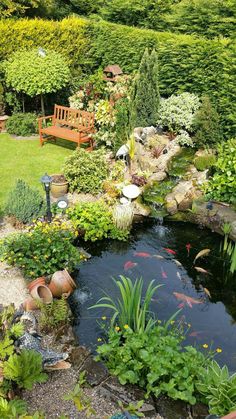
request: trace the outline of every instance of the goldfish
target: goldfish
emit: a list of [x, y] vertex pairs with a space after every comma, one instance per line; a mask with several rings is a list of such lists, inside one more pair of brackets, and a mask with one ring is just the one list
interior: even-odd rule
[[194, 263], [195, 263], [197, 259], [201, 257], [206, 256], [210, 253], [211, 250], [207, 248], [208, 249], [204, 249], [199, 252], [196, 256], [193, 262]]
[[184, 303], [188, 303], [187, 304], [191, 309], [193, 305], [194, 304], [200, 304], [203, 302], [199, 300], [192, 297], [186, 295], [182, 293], [174, 292], [173, 293], [173, 294], [176, 298]]
[[200, 331], [194, 331], [190, 333], [189, 336], [192, 337], [197, 337], [201, 334], [203, 333]]
[[184, 266], [181, 264], [182, 263], [175, 259], [172, 260], [176, 263], [177, 266], [182, 267]]
[[157, 254], [158, 255], [154, 255], [152, 256], [158, 259], [163, 259], [165, 258], [161, 255]]
[[211, 296], [210, 292], [207, 288], [203, 288], [204, 292], [211, 298]]
[[180, 281], [182, 279], [181, 276], [180, 272], [177, 271], [176, 274], [178, 279], [179, 277]]
[[192, 247], [190, 243], [187, 243], [185, 247], [186, 247], [188, 253], [188, 257], [190, 252], [191, 247]]
[[177, 253], [175, 251], [169, 248], [163, 248], [167, 253], [175, 255]]
[[179, 308], [183, 308], [185, 304], [184, 303], [180, 303], [177, 307]]
[[127, 261], [124, 265], [124, 270], [126, 271], [130, 269], [131, 269], [137, 265], [138, 264], [131, 261]]
[[161, 266], [161, 270], [162, 278], [166, 279], [167, 278], [167, 274], [166, 273]]
[[211, 273], [203, 268], [199, 267], [194, 267], [194, 270], [195, 268], [198, 272], [206, 274], [210, 274]]
[[148, 258], [152, 256], [148, 253], [146, 252], [136, 252], [135, 251], [134, 256]]

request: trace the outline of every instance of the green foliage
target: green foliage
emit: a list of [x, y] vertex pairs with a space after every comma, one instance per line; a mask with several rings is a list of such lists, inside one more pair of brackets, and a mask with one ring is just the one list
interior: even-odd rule
[[194, 119], [194, 124], [195, 132], [194, 141], [197, 147], [202, 147], [206, 148], [209, 147], [213, 147], [222, 140], [222, 135], [220, 126], [219, 121], [219, 116], [216, 110], [212, 104], [208, 96], [203, 97], [201, 106], [196, 113]]
[[236, 139], [232, 139], [218, 145], [218, 157], [215, 166], [216, 171], [213, 176], [209, 183], [205, 185], [205, 190], [207, 194], [207, 198], [211, 198], [217, 200], [232, 203], [232, 204], [236, 203]]
[[20, 415], [24, 415], [27, 411], [26, 406], [26, 402], [22, 400], [18, 400], [18, 399], [8, 401], [0, 396], [0, 415], [1, 419], [19, 419]]
[[36, 225], [31, 227], [28, 232], [10, 235], [2, 241], [1, 252], [1, 260], [5, 260], [10, 265], [16, 266], [20, 268], [28, 278], [36, 278], [40, 276], [52, 274], [56, 271], [67, 268], [71, 272], [80, 261], [80, 255], [77, 249], [72, 243], [76, 236], [76, 233], [70, 224], [65, 222], [61, 222], [56, 219], [50, 224], [39, 221]]
[[64, 396], [64, 400], [72, 400], [74, 403], [76, 407], [79, 412], [84, 412], [86, 417], [90, 417], [92, 415], [96, 414], [96, 411], [92, 408], [91, 403], [91, 399], [89, 398], [84, 394], [83, 387], [86, 383], [86, 379], [85, 377], [86, 371], [84, 371], [79, 374], [79, 381], [72, 392], [66, 396]]
[[216, 156], [213, 154], [207, 153], [209, 154], [200, 155], [196, 157], [195, 157], [193, 162], [198, 171], [203, 171], [215, 165], [216, 161]]
[[[102, 21], [88, 20], [73, 17], [60, 22], [29, 20], [12, 21], [8, 20], [0, 20], [0, 59], [8, 58], [16, 49], [29, 49], [36, 45], [49, 50], [55, 50], [65, 55], [74, 74], [82, 66], [85, 71], [91, 72], [99, 67], [103, 68], [109, 63], [118, 63], [124, 72], [129, 73], [138, 69], [145, 48], [154, 49], [158, 52], [159, 67], [159, 80], [160, 92], [163, 97], [167, 97], [177, 92], [189, 91], [200, 96], [207, 94], [216, 106], [220, 117], [220, 121], [225, 137], [229, 138], [235, 135], [236, 123], [236, 112], [234, 72], [236, 61], [236, 43], [225, 38], [208, 40], [187, 35], [180, 35], [164, 32], [157, 32], [114, 24]], [[159, 14], [155, 18], [159, 20]]]
[[68, 216], [71, 220], [74, 226], [74, 227], [78, 229], [79, 233], [84, 234], [84, 240], [86, 241], [90, 240], [93, 241], [100, 240], [106, 238], [116, 239], [121, 240], [126, 240], [130, 231], [124, 231], [117, 228], [114, 223], [112, 219], [112, 209], [102, 200], [94, 202], [88, 202], [80, 203], [69, 209], [67, 211]]
[[141, 333], [136, 333], [130, 328], [121, 331], [117, 331], [111, 327], [109, 331], [108, 342], [102, 345], [97, 348], [98, 355], [97, 359], [105, 361], [111, 373], [117, 377], [123, 386], [127, 383], [136, 384], [145, 389], [148, 395], [153, 393], [156, 398], [161, 394], [166, 394], [175, 400], [179, 399], [192, 404], [196, 404], [196, 384], [200, 373], [204, 371], [204, 367], [207, 361], [204, 355], [191, 346], [183, 346], [182, 342], [184, 338], [182, 334], [175, 328], [170, 329], [162, 326], [156, 326], [147, 332]]
[[221, 246], [221, 252], [224, 262], [229, 270], [230, 273], [233, 274], [236, 272], [236, 243], [230, 240], [229, 239], [228, 235], [231, 230], [231, 225], [229, 224], [225, 224], [225, 226], [221, 230], [226, 231], [224, 239], [223, 246]]
[[2, 18], [7, 18], [12, 16], [16, 16], [19, 17], [23, 15], [25, 15], [27, 9], [30, 8], [34, 8], [34, 9], [38, 7], [41, 0], [17, 0], [2, 0], [0, 4], [0, 14]]
[[106, 161], [105, 155], [103, 150], [97, 150], [90, 153], [82, 149], [76, 149], [66, 160], [63, 168], [63, 172], [66, 178], [69, 182], [71, 191], [81, 192], [88, 193], [97, 193], [102, 191], [102, 183], [107, 176], [108, 172], [108, 165]]
[[114, 153], [115, 154], [120, 147], [125, 143], [129, 137], [131, 132], [130, 109], [130, 99], [126, 97], [119, 99], [115, 104], [114, 108], [116, 121], [115, 124], [115, 137], [113, 145], [113, 149]]
[[168, 131], [175, 133], [180, 133], [182, 130], [193, 131], [193, 122], [195, 113], [200, 105], [200, 101], [196, 95], [187, 92], [177, 95], [172, 95], [167, 99], [161, 99], [159, 113], [158, 124], [163, 128], [168, 129]]
[[4, 101], [4, 91], [2, 83], [0, 81], [0, 116], [4, 115], [5, 104]]
[[51, 303], [47, 304], [44, 304], [39, 302], [40, 314], [39, 321], [40, 327], [44, 330], [49, 331], [59, 327], [68, 323], [69, 319], [69, 310], [68, 306], [67, 301], [66, 299], [62, 297], [61, 299], [54, 299]]
[[179, 145], [184, 146], [190, 147], [194, 147], [194, 144], [192, 139], [187, 131], [183, 130], [179, 130], [179, 132], [177, 136], [176, 137], [176, 141], [177, 141]]
[[111, 321], [112, 327], [116, 321], [122, 328], [127, 327], [132, 329], [136, 333], [142, 333], [150, 331], [156, 323], [149, 315], [149, 308], [151, 300], [155, 292], [161, 285], [154, 285], [154, 280], [151, 281], [142, 300], [143, 281], [142, 278], [138, 279], [133, 283], [131, 279], [121, 275], [119, 280], [112, 278], [119, 291], [119, 298], [115, 301], [109, 296], [102, 297], [95, 305], [89, 308], [98, 308], [98, 307], [111, 309], [114, 313]]
[[9, 194], [7, 202], [4, 211], [6, 215], [13, 216], [18, 220], [23, 223], [29, 223], [40, 215], [42, 214], [43, 207], [44, 205], [44, 201], [41, 195], [38, 191], [33, 189], [22, 180], [18, 179], [16, 183], [15, 187]]
[[8, 133], [20, 136], [29, 136], [33, 134], [37, 133], [37, 122], [36, 115], [32, 113], [15, 113], [7, 120], [6, 124], [6, 128]]
[[3, 370], [5, 378], [12, 381], [16, 382], [19, 387], [31, 390], [35, 382], [42, 383], [47, 380], [47, 374], [42, 372], [42, 358], [40, 354], [34, 351], [28, 350], [23, 350], [19, 355], [17, 354], [10, 355], [7, 361], [4, 362]]
[[207, 369], [202, 371], [201, 374], [200, 379], [196, 386], [198, 391], [204, 396], [204, 401], [209, 407], [209, 413], [223, 416], [233, 411], [235, 411], [236, 407], [236, 374], [230, 375], [227, 367], [225, 366], [221, 369], [216, 361], [212, 360], [210, 364], [207, 367]]
[[132, 109], [132, 122], [135, 127], [140, 126], [144, 127], [156, 124], [157, 120], [159, 105], [160, 101], [158, 73], [158, 63], [157, 54], [154, 49], [150, 55], [147, 48], [144, 53], [140, 64], [138, 73], [134, 82], [133, 92]]

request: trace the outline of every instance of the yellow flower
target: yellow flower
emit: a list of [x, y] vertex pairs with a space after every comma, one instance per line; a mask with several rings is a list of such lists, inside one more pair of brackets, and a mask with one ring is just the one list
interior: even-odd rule
[[206, 349], [208, 348], [208, 344], [203, 344], [202, 347]]
[[106, 320], [108, 318], [106, 316], [102, 316], [102, 320]]
[[98, 337], [97, 342], [101, 342], [102, 340], [103, 339], [99, 338]]
[[191, 325], [192, 324], [188, 323], [188, 327], [191, 327]]
[[221, 348], [217, 348], [216, 351], [217, 353], [221, 353], [222, 351], [222, 349]]
[[127, 324], [125, 324], [124, 327], [124, 329], [129, 329], [129, 325]]
[[30, 275], [34, 275], [34, 272], [32, 271], [30, 271]]
[[115, 329], [116, 331], [120, 331], [120, 327], [118, 326], [116, 326]]

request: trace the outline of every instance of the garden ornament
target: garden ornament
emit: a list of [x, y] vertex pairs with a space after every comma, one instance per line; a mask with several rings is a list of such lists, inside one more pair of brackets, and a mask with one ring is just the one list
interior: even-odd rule
[[123, 144], [118, 150], [116, 154], [116, 159], [125, 161], [125, 162], [129, 167], [130, 161], [130, 156], [129, 152], [130, 152], [128, 144]]
[[[37, 321], [35, 317], [32, 313], [25, 312], [20, 310], [14, 315], [13, 322], [14, 323], [18, 321], [25, 321], [30, 322], [30, 326], [27, 326], [28, 330], [20, 337], [15, 341], [15, 345], [21, 350], [23, 349], [34, 350], [39, 353], [40, 353], [42, 357], [42, 361], [44, 369], [55, 366], [61, 362], [61, 361], [65, 361], [68, 357], [68, 353], [59, 353], [49, 349], [43, 349], [41, 341], [42, 337], [37, 332]], [[62, 364], [62, 368], [67, 368], [68, 366]]]
[[127, 198], [129, 199], [133, 199], [137, 198], [140, 194], [141, 192], [139, 187], [133, 184], [127, 186], [125, 186], [122, 191], [123, 195]]

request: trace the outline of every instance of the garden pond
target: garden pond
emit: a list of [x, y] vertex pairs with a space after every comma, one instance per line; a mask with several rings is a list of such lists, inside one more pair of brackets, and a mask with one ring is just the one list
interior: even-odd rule
[[[190, 224], [167, 222], [163, 225], [154, 220], [134, 227], [130, 238], [128, 242], [108, 241], [103, 241], [90, 244], [84, 242], [84, 249], [92, 255], [90, 259], [80, 265], [80, 270], [77, 278], [78, 288], [70, 298], [71, 307], [75, 317], [75, 331], [80, 344], [95, 350], [98, 338], [102, 337], [101, 323], [108, 324], [111, 313], [108, 309], [97, 308], [88, 310], [105, 292], [114, 298], [117, 296], [117, 288], [112, 280], [120, 275], [124, 275], [134, 279], [138, 277], [143, 277], [145, 290], [151, 280], [155, 279], [157, 284], [164, 284], [157, 291], [151, 303], [151, 310], [161, 322], [167, 320], [181, 308], [175, 323], [182, 322], [187, 328], [191, 325], [186, 335], [186, 343], [197, 346], [203, 351], [219, 349], [216, 358], [221, 365], [226, 363], [231, 371], [236, 371], [236, 279], [229, 276], [220, 257], [219, 249], [222, 238], [217, 234]], [[194, 259], [198, 252], [207, 248], [211, 250], [209, 254], [203, 258], [199, 258], [194, 265]], [[199, 272], [195, 267], [204, 268], [208, 273]], [[103, 316], [107, 316], [107, 320], [102, 320]]]

